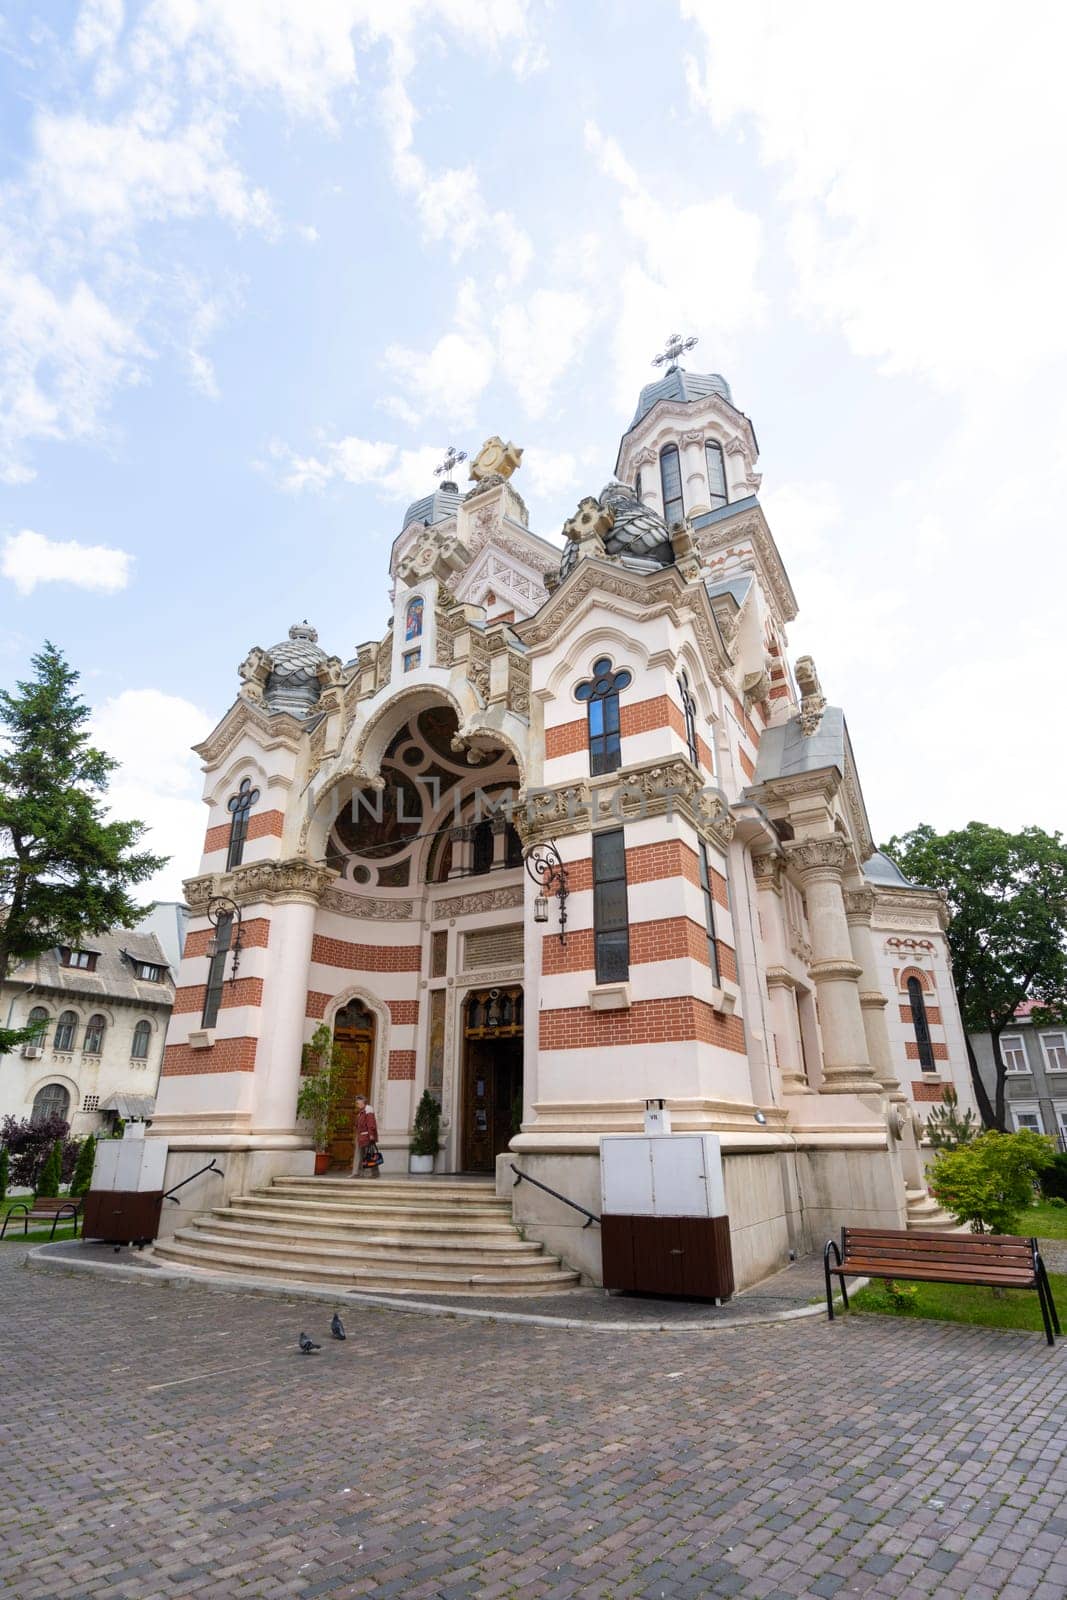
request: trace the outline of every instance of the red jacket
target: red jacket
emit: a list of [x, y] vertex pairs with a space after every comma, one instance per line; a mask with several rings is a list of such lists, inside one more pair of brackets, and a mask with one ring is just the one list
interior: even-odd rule
[[362, 1150], [371, 1142], [377, 1143], [378, 1137], [378, 1130], [375, 1115], [371, 1107], [367, 1106], [358, 1113], [356, 1121], [356, 1134], [358, 1147]]

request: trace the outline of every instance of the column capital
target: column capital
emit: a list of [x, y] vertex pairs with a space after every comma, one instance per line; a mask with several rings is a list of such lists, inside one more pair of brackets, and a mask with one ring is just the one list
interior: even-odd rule
[[844, 893], [845, 912], [849, 923], [869, 923], [873, 914], [875, 899], [874, 890], [866, 886], [855, 888], [845, 888]]
[[204, 915], [210, 901], [219, 896], [229, 897], [242, 906], [258, 902], [319, 904], [328, 887], [340, 875], [336, 869], [304, 857], [294, 857], [283, 860], [271, 860], [244, 864], [228, 872], [203, 875], [186, 881], [183, 887], [192, 915]]
[[779, 853], [761, 853], [751, 856], [753, 873], [757, 889], [782, 894], [782, 881], [785, 863], [783, 856]]
[[783, 846], [787, 861], [804, 877], [823, 877], [840, 879], [853, 857], [849, 841], [838, 833], [812, 839], [788, 841]]

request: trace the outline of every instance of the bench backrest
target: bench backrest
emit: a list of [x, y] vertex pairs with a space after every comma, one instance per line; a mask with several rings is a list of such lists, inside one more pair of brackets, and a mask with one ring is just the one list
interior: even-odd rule
[[31, 1202], [28, 1196], [26, 1201], [34, 1212], [55, 1212], [62, 1207], [71, 1206], [80, 1207], [82, 1196], [71, 1196], [45, 1197], [34, 1197]]
[[906, 1276], [905, 1266], [919, 1262], [962, 1269], [969, 1268], [979, 1271], [989, 1267], [1016, 1268], [1032, 1274], [1037, 1241], [1017, 1236], [963, 1233], [907, 1232], [846, 1227], [842, 1229], [842, 1254], [890, 1266], [900, 1264], [902, 1277]]

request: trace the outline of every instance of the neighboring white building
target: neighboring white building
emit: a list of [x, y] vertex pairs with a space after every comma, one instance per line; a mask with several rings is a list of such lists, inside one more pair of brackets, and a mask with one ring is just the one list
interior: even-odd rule
[[[86, 940], [80, 949], [52, 949], [16, 968], [0, 989], [0, 1014], [6, 1027], [41, 1026], [40, 1040], [0, 1056], [0, 1115], [32, 1119], [54, 1114], [67, 1118], [75, 1137], [105, 1130], [124, 1107], [150, 1115], [155, 1097], [174, 992], [174, 978], [167, 952], [153, 932], [140, 930], [116, 930]], [[177, 927], [185, 908], [172, 903], [156, 907], [150, 916]]]

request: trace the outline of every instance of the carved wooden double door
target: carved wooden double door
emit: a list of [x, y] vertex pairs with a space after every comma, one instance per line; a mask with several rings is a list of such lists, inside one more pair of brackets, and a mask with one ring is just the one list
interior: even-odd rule
[[336, 1015], [334, 1026], [334, 1040], [341, 1050], [343, 1064], [341, 1082], [340, 1107], [328, 1148], [332, 1169], [351, 1170], [355, 1156], [356, 1095], [363, 1095], [371, 1102], [375, 1036], [375, 1018], [360, 1002], [352, 1002]]

